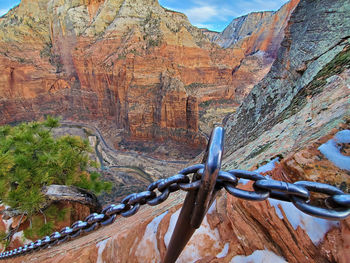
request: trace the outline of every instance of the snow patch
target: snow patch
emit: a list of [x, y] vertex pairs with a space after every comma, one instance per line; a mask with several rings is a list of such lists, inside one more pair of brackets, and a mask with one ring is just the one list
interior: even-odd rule
[[280, 204], [288, 220], [295, 230], [296, 230], [298, 226], [305, 230], [308, 235], [313, 243], [317, 245], [322, 241], [326, 233], [333, 227], [339, 227], [339, 221], [332, 221], [311, 216], [304, 213], [296, 208], [292, 203], [288, 202], [280, 201], [272, 199], [268, 199], [270, 203], [270, 205], [275, 207], [276, 212], [280, 219], [284, 218], [282, 213], [278, 205]]
[[216, 200], [214, 200], [214, 201], [210, 207], [207, 212], [207, 214], [209, 214], [213, 213], [216, 209]]
[[165, 235], [164, 236], [164, 242], [166, 246], [167, 247], [168, 247], [170, 240], [176, 224], [180, 211], [180, 209], [171, 215], [171, 217], [169, 222], [169, 226], [167, 231]]
[[230, 263], [261, 263], [268, 262], [279, 263], [283, 263], [288, 262], [283, 258], [270, 251], [266, 250], [255, 250], [254, 253], [248, 256], [236, 256], [231, 259]]
[[107, 243], [110, 238], [108, 238], [104, 240], [98, 243], [97, 243], [96, 247], [98, 248], [98, 257], [96, 263], [103, 263], [102, 254], [105, 248]]
[[[259, 167], [258, 169], [254, 170], [254, 172], [261, 173], [265, 173], [269, 171], [272, 171], [275, 167], [276, 163], [278, 163], [279, 159], [277, 156], [276, 158], [272, 160], [266, 164]], [[239, 184], [246, 185], [250, 180], [242, 178], [241, 177], [238, 181]], [[268, 178], [269, 178], [269, 176], [265, 176]]]
[[5, 220], [3, 218], [3, 222], [5, 225], [5, 226], [6, 232], [12, 224], [13, 222], [13, 218], [9, 218], [11, 219]]
[[224, 246], [223, 250], [218, 254], [217, 255], [216, 257], [219, 258], [223, 258], [227, 256], [229, 248], [229, 242], [227, 242]]
[[350, 143], [350, 130], [345, 130], [338, 132], [335, 136], [335, 138], [328, 141], [320, 146], [318, 149], [323, 155], [335, 165], [341, 169], [345, 170], [350, 171], [350, 157], [348, 156], [343, 155], [340, 151], [341, 147], [336, 143]]
[[[177, 262], [180, 263], [195, 262], [200, 259], [206, 256], [210, 256], [210, 252], [206, 249], [205, 244], [210, 241], [213, 241], [211, 248], [218, 251], [221, 247], [219, 242], [220, 240], [220, 236], [217, 228], [211, 229], [206, 216], [205, 216], [200, 228], [196, 230], [196, 231], [180, 256]], [[207, 252], [207, 254], [203, 254], [203, 251]], [[204, 244], [203, 248], [200, 244]]]
[[250, 180], [242, 178], [241, 177], [238, 181], [238, 184], [246, 185]]
[[350, 143], [350, 130], [342, 130], [344, 131], [339, 131], [335, 136], [338, 143]]
[[[194, 262], [204, 257], [203, 251], [206, 251], [205, 247], [201, 247], [200, 244], [204, 244], [213, 239], [213, 242], [212, 248], [220, 250], [220, 243], [219, 245], [220, 236], [217, 228], [211, 229], [206, 216], [205, 216], [203, 221], [200, 227], [195, 232], [190, 241], [185, 248], [176, 262], [181, 263]], [[164, 242], [167, 248], [168, 246], [179, 215], [180, 211], [181, 210], [177, 210], [171, 217], [169, 223], [169, 227], [164, 237]]]
[[32, 242], [31, 240], [25, 238], [24, 235], [23, 231], [18, 231], [20, 232], [16, 232], [13, 236], [13, 239], [11, 240], [15, 240], [16, 238], [21, 241], [22, 241], [24, 245], [28, 244]]
[[279, 159], [278, 157], [277, 157], [266, 164], [262, 166], [260, 166], [257, 170], [256, 168], [255, 172], [260, 173], [264, 173], [270, 171], [271, 171], [275, 168], [275, 164], [278, 163]]
[[[136, 251], [136, 256], [141, 260], [143, 256], [148, 255], [146, 256], [154, 255], [153, 261], [154, 260], [158, 260], [160, 259], [160, 255], [158, 250], [156, 234], [157, 233], [158, 227], [161, 221], [168, 212], [169, 211], [167, 211], [162, 214], [156, 217], [148, 224], [144, 233], [144, 235], [139, 244]], [[155, 251], [155, 256], [154, 254]]]

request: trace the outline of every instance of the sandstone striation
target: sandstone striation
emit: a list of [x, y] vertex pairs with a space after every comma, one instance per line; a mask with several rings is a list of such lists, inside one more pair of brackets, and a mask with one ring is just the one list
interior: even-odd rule
[[[349, 160], [349, 109], [348, 105], [350, 80], [349, 57], [350, 44], [349, 40], [350, 8], [349, 1], [301, 0], [290, 17], [284, 39], [270, 71], [260, 83], [254, 87], [236, 113], [226, 118], [225, 123], [226, 132], [224, 170], [237, 168], [255, 170], [278, 180], [293, 182], [299, 180], [317, 181], [335, 185], [349, 193], [349, 170], [338, 162], [339, 157]], [[290, 203], [271, 199], [261, 202], [249, 202], [229, 196], [222, 190], [207, 214], [202, 225], [179, 258], [178, 262], [252, 262], [256, 261], [277, 262], [347, 262], [350, 257], [350, 224], [349, 219], [338, 222], [311, 217], [299, 211]], [[117, 62], [126, 67], [117, 79], [114, 74], [103, 77], [101, 64], [94, 64], [107, 49], [114, 50], [115, 46], [114, 39], [97, 39], [105, 44], [99, 49], [88, 41], [92, 31], [87, 30], [79, 40], [78, 46], [83, 46], [72, 58], [81, 61], [76, 70], [78, 75], [73, 77], [81, 83], [75, 87], [71, 86], [66, 90], [79, 89], [82, 94], [93, 94], [90, 98], [96, 101], [95, 110], [105, 106], [95, 94], [94, 88], [103, 91], [108, 82], [118, 81], [135, 84], [118, 90], [116, 103], [121, 111], [130, 113], [130, 100], [143, 117], [139, 121], [148, 121], [152, 116], [160, 128], [173, 129], [179, 125], [185, 130], [193, 130], [197, 122], [193, 120], [199, 100], [208, 101], [220, 93], [220, 88], [228, 85], [225, 79], [215, 79], [219, 83], [211, 93], [206, 85], [192, 85], [194, 73], [185, 57], [179, 58], [171, 70], [164, 70], [160, 65], [169, 62], [169, 49], [175, 55], [191, 53], [180, 53], [188, 48], [198, 54], [191, 59], [197, 63], [208, 83], [215, 80], [208, 78], [216, 69], [203, 67], [205, 59], [214, 63], [218, 57], [226, 59], [228, 51], [212, 48], [216, 53], [205, 58], [197, 42], [190, 43], [187, 37], [181, 52], [174, 46], [163, 44], [143, 54], [147, 60], [131, 52]], [[168, 200], [159, 206], [142, 208], [133, 218], [120, 218], [112, 225], [80, 238], [45, 251], [13, 259], [12, 262], [160, 262], [164, 256], [184, 195], [181, 191], [171, 194]], [[141, 90], [148, 92], [155, 102], [154, 107], [163, 109], [148, 115], [147, 109], [134, 99], [141, 94]], [[103, 24], [113, 20], [108, 9], [95, 13], [105, 17], [100, 24], [93, 20], [95, 32], [104, 32]], [[248, 57], [233, 48], [232, 52], [242, 56], [239, 61], [244, 60], [240, 68], [248, 68], [254, 57]], [[128, 119], [117, 120], [136, 133], [139, 128]], [[248, 190], [253, 187], [251, 183], [239, 183], [239, 188]], [[172, 100], [184, 104], [185, 108], [170, 107]], [[160, 92], [156, 95], [152, 95], [152, 83], [158, 85]], [[147, 124], [139, 135], [151, 134]], [[337, 150], [329, 156], [329, 143]], [[201, 97], [195, 97], [197, 87], [203, 92]], [[146, 75], [142, 68], [143, 62], [149, 69]], [[165, 58], [156, 56], [154, 52], [162, 52]], [[184, 71], [177, 67], [176, 63], [183, 63]], [[185, 117], [180, 120], [169, 116], [180, 115]], [[172, 16], [180, 19], [182, 15], [172, 12]], [[111, 31], [111, 35], [118, 39], [116, 31]], [[266, 58], [261, 50], [256, 55]], [[147, 105], [153, 101], [142, 98]], [[118, 28], [123, 26], [122, 21], [118, 20]], [[105, 85], [100, 84], [102, 79], [106, 80]], [[85, 48], [90, 59], [86, 59]], [[107, 28], [115, 27], [112, 22]], [[230, 89], [224, 94], [232, 94]], [[115, 0], [114, 5], [122, 4]], [[139, 118], [137, 113], [132, 118]]]
[[229, 47], [243, 49], [246, 54], [251, 54], [260, 51], [264, 51], [271, 57], [276, 57], [277, 51], [284, 36], [284, 30], [289, 20], [290, 15], [299, 2], [299, 0], [292, 0], [287, 3], [277, 11], [273, 12], [254, 12], [244, 16], [234, 19], [224, 31], [212, 38], [214, 42], [225, 48]]
[[[84, 122], [104, 122], [104, 126], [109, 123], [125, 131], [125, 136], [132, 140], [164, 139], [169, 138], [202, 148], [205, 141], [198, 131], [199, 127], [199, 104], [208, 101], [224, 99], [239, 103], [252, 87], [264, 76], [272, 62], [268, 46], [275, 50], [283, 37], [283, 29], [297, 1], [293, 1], [276, 13], [276, 26], [272, 26], [265, 32], [262, 25], [259, 32], [249, 37], [246, 32], [266, 16], [251, 18], [242, 24], [242, 29], [234, 36], [244, 40], [240, 45], [227, 49], [222, 49], [210, 42], [203, 34], [202, 30], [192, 26], [185, 15], [161, 7], [157, 1], [145, 0], [130, 1], [104, 0], [74, 1], [23, 0], [20, 4], [3, 17], [0, 22], [0, 101], [1, 123], [14, 123], [27, 120], [37, 119], [47, 114], [58, 115], [66, 119]], [[261, 38], [267, 38], [266, 34], [274, 36], [267, 42], [261, 43]], [[261, 22], [263, 26], [269, 22]], [[258, 51], [257, 55], [250, 54]], [[243, 59], [249, 54], [249, 58]]]
[[[207, 108], [202, 102], [200, 109], [200, 126], [202, 130], [209, 134], [212, 125], [205, 125], [205, 123], [221, 123], [224, 118], [230, 113], [234, 112], [251, 90], [266, 74], [270, 69], [277, 55], [278, 48], [279, 48], [284, 36], [284, 30], [288, 23], [291, 14], [299, 2], [299, 0], [294, 0], [287, 3], [275, 12], [256, 12], [234, 19], [228, 27], [223, 32], [215, 34], [209, 31], [202, 32], [213, 42], [228, 50], [232, 50], [234, 58], [239, 58], [240, 60], [232, 70], [232, 86], [225, 89], [225, 94], [220, 101], [219, 105], [214, 103], [215, 107], [211, 105]], [[243, 52], [245, 57], [237, 55]], [[206, 91], [201, 89], [201, 95]], [[217, 100], [211, 98], [209, 102]], [[224, 100], [228, 98], [231, 100]], [[212, 109], [217, 108], [217, 110]]]
[[[255, 202], [238, 199], [227, 194], [222, 190], [206, 216], [202, 224], [184, 250], [177, 262], [240, 262], [265, 260], [267, 262], [346, 262], [350, 255], [349, 245], [350, 229], [349, 219], [340, 222], [330, 221], [309, 216], [299, 211], [291, 203], [276, 201], [271, 199], [261, 202]], [[64, 261], [85, 262], [160, 262], [164, 256], [185, 194], [177, 192], [172, 194], [166, 202], [158, 206], [142, 208], [138, 213], [131, 218], [118, 218], [113, 225], [103, 228], [96, 232], [53, 248], [48, 251], [43, 251], [15, 259], [10, 262], [60, 262]], [[312, 143], [306, 145], [297, 152], [292, 153], [284, 160], [260, 167], [260, 170], [278, 180], [296, 180], [291, 171], [296, 169], [302, 174], [318, 174], [321, 180], [328, 175], [328, 171], [321, 174], [318, 163], [313, 161], [318, 157], [317, 148], [320, 144], [333, 136], [338, 131], [334, 130], [331, 134]], [[299, 164], [290, 162], [291, 159], [296, 159], [308, 152], [308, 166], [300, 166], [301, 162]], [[332, 164], [323, 159], [323, 165], [328, 165], [330, 171], [344, 177], [347, 173], [333, 168]], [[251, 183], [244, 185], [239, 183], [239, 188], [249, 190], [253, 187]], [[350, 150], [345, 146], [345, 152]]]
[[[305, 133], [309, 133], [309, 137], [316, 137], [321, 134], [327, 134], [331, 128], [342, 122], [346, 122], [346, 117], [348, 113], [346, 102], [348, 95], [347, 89], [349, 73], [347, 67], [349, 56], [350, 17], [348, 12], [350, 7], [347, 1], [337, 1], [337, 3], [328, 3], [321, 1], [310, 3], [303, 2], [298, 5], [289, 22], [285, 37], [278, 52], [278, 56], [269, 72], [260, 83], [256, 85], [238, 109], [236, 114], [232, 115], [227, 119], [226, 126], [228, 132], [227, 143], [229, 147], [228, 156], [244, 145], [248, 146], [250, 142], [256, 141], [260, 138], [267, 138], [262, 133], [269, 131], [277, 133], [276, 129], [281, 127], [281, 136], [283, 128], [290, 129], [294, 125], [297, 130], [302, 129], [304, 133], [294, 134], [295, 148], [299, 148], [302, 142], [297, 136], [303, 137]], [[339, 105], [340, 101], [345, 104]]]

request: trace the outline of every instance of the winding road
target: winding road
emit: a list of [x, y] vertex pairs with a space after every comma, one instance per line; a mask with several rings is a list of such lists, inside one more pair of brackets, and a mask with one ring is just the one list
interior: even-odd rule
[[[165, 163], [166, 164], [186, 164], [189, 162], [188, 161], [168, 160], [159, 159], [154, 157], [149, 156], [145, 154], [128, 151], [129, 152], [119, 151], [117, 150], [108, 145], [99, 129], [96, 127], [88, 124], [84, 124], [75, 122], [62, 121], [59, 123], [63, 126], [74, 127], [87, 128], [94, 131], [96, 133], [93, 135], [97, 136], [102, 143], [104, 147], [115, 154], [126, 153], [136, 158], [141, 157], [151, 160]], [[119, 166], [111, 166], [108, 168], [119, 168]]]

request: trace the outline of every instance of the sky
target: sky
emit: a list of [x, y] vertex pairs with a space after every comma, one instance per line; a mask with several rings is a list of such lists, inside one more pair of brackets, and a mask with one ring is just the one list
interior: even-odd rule
[[[249, 13], [255, 11], [265, 11], [278, 10], [281, 6], [287, 2], [287, 0], [158, 0], [161, 5], [169, 9], [181, 12], [186, 14], [193, 25], [210, 29], [216, 31], [221, 31], [235, 18]], [[18, 4], [21, 0], [0, 0], [0, 16], [6, 13], [9, 9]]]
[[9, 9], [19, 4], [20, 2], [20, 0], [0, 0], [0, 16], [1, 16], [8, 12]]

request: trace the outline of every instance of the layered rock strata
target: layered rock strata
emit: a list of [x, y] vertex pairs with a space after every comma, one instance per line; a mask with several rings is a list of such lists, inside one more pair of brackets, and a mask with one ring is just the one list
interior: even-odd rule
[[[18, 7], [14, 8], [0, 20], [0, 110], [1, 114], [0, 123], [12, 123], [39, 118], [46, 114], [59, 115], [66, 119], [84, 122], [104, 121], [125, 130], [126, 135], [133, 139], [144, 140], [154, 138], [162, 140], [169, 137], [196, 146], [203, 145], [204, 139], [198, 134], [199, 117], [197, 104], [210, 100], [227, 99], [240, 101], [247, 93], [251, 86], [261, 79], [271, 63], [271, 59], [261, 54], [242, 62], [248, 53], [267, 50], [261, 46], [270, 46], [274, 49], [279, 46], [278, 39], [283, 37], [283, 21], [288, 19], [289, 13], [298, 1], [292, 1], [284, 13], [278, 13], [276, 31], [271, 33], [275, 27], [269, 27], [269, 33], [260, 32], [251, 39], [244, 35], [248, 44], [240, 44], [237, 48], [221, 49], [210, 43], [201, 30], [192, 26], [185, 15], [162, 8], [157, 1], [145, 0], [132, 1], [128, 0], [53, 1], [43, 0], [37, 1], [23, 0]], [[266, 34], [279, 35], [263, 44], [259, 41]]]
[[[333, 184], [348, 192], [349, 178], [347, 168], [338, 163], [339, 159], [349, 159], [349, 125], [348, 90], [350, 75], [348, 67], [349, 53], [347, 37], [349, 6], [347, 1], [328, 2], [323, 0], [313, 1], [302, 0], [290, 19], [286, 36], [276, 61], [266, 78], [252, 91], [236, 114], [227, 119], [226, 152], [223, 165], [224, 169], [236, 168], [245, 169], [257, 169], [262, 173], [269, 174], [274, 179], [292, 182], [305, 179]], [[223, 194], [216, 199], [215, 204], [209, 211], [204, 222], [180, 258], [178, 262], [241, 262], [262, 259], [271, 262], [347, 262], [349, 257], [349, 219], [339, 222], [327, 221], [307, 216], [296, 209], [289, 203], [270, 200], [259, 202], [243, 201]], [[53, 249], [50, 253], [42, 252], [31, 258], [27, 257], [19, 259], [35, 262], [55, 262], [74, 259], [78, 262], [99, 261], [111, 262], [116, 259], [120, 262], [158, 262], [163, 257], [181, 200], [180, 196], [173, 194], [167, 203], [158, 207], [142, 209], [133, 219], [132, 223], [127, 219], [122, 219], [116, 224], [90, 235]], [[243, 189], [251, 189], [251, 183], [237, 186]], [[318, 45], [308, 46], [315, 38], [319, 39]], [[335, 147], [335, 151], [326, 150], [331, 146]], [[284, 112], [284, 118], [279, 117], [279, 112]], [[298, 53], [310, 47], [307, 52]]]
[[[350, 239], [350, 224], [349, 219], [340, 222], [330, 221], [309, 216], [296, 209], [293, 204], [270, 199], [260, 202], [247, 201], [233, 197], [222, 190], [207, 214], [201, 226], [195, 233], [191, 240], [182, 253], [177, 262], [262, 262], [258, 260], [269, 262], [335, 262], [346, 263], [350, 255], [349, 245]], [[96, 232], [45, 251], [14, 259], [10, 262], [48, 262], [52, 263], [65, 261], [84, 262], [160, 262], [164, 256], [184, 198], [184, 193], [176, 192], [171, 194], [168, 200], [159, 206], [142, 208], [138, 213], [131, 218], [120, 218], [112, 225], [101, 229]], [[295, 169], [305, 180], [305, 174], [318, 174], [320, 178], [327, 177], [329, 172], [335, 173], [339, 176], [346, 176], [346, 172], [334, 166], [332, 162], [323, 156], [322, 161], [317, 161], [321, 153], [316, 149], [322, 144], [335, 136], [340, 130], [334, 130], [329, 135], [306, 145], [300, 151], [292, 153], [281, 162], [275, 161], [259, 167], [258, 172], [269, 175], [276, 180], [300, 180], [296, 176]], [[241, 183], [237, 187], [247, 190], [252, 190], [252, 183], [245, 184]], [[319, 168], [321, 163], [329, 169], [323, 172]], [[348, 152], [349, 148], [346, 144], [343, 151]], [[299, 156], [306, 156], [302, 160]], [[347, 126], [342, 126], [341, 131]]]
[[[349, 181], [348, 168], [337, 161], [345, 159], [345, 166], [349, 157], [349, 106], [348, 108], [350, 78], [349, 63], [349, 22], [350, 7], [348, 1], [301, 0], [290, 19], [284, 39], [276, 60], [270, 71], [261, 83], [254, 88], [235, 115], [228, 117], [226, 121], [226, 152], [223, 166], [225, 170], [236, 168], [257, 170], [258, 172], [270, 175], [274, 179], [293, 182], [299, 180], [317, 181], [335, 185], [348, 192]], [[222, 191], [207, 215], [202, 225], [184, 251], [178, 262], [243, 262], [259, 260], [270, 262], [347, 262], [350, 256], [350, 225], [349, 218], [340, 222], [328, 221], [308, 216], [299, 211], [291, 203], [275, 201], [271, 199], [261, 202], [251, 202], [238, 199], [226, 194]], [[91, 234], [45, 251], [10, 260], [12, 262], [60, 262], [64, 261], [85, 262], [159, 262], [164, 256], [175, 221], [184, 196], [180, 193], [173, 193], [166, 202], [159, 206], [142, 208], [133, 218], [119, 218], [116, 223]], [[251, 189], [253, 185], [240, 183], [238, 187], [244, 189]]]

